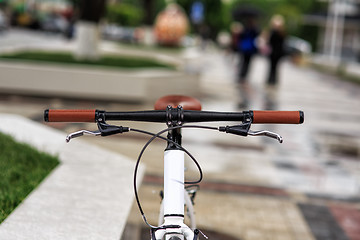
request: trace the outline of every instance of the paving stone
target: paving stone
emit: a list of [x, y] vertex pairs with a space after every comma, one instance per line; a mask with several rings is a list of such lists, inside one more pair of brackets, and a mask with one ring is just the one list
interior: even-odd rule
[[326, 206], [313, 205], [309, 204], [298, 204], [298, 205], [308, 224], [311, 229], [315, 239], [320, 240], [349, 240], [344, 231], [339, 225], [334, 217]]
[[348, 206], [334, 205], [330, 205], [330, 210], [331, 212], [335, 217], [340, 226], [341, 226], [349, 238], [351, 240], [359, 240], [360, 238], [360, 210], [357, 208], [352, 207]]

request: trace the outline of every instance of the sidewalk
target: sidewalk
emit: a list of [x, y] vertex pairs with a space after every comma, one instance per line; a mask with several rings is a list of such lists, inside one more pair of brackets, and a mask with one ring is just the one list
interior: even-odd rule
[[[300, 67], [294, 65], [289, 62], [284, 62], [281, 69], [279, 87], [272, 89], [266, 87], [265, 82], [267, 71], [265, 59], [259, 57], [254, 60], [249, 81], [250, 85], [249, 104], [248, 109], [259, 110], [267, 109], [290, 110], [303, 110], [305, 114], [305, 123], [297, 126], [285, 125], [267, 126], [252, 126], [253, 129], [267, 129], [280, 133], [284, 138], [283, 144], [261, 139], [264, 144], [272, 165], [276, 166], [276, 176], [278, 180], [274, 186], [306, 193], [346, 199], [360, 196], [359, 168], [360, 148], [360, 124], [358, 120], [360, 116], [360, 106], [359, 102], [360, 86], [345, 82], [339, 81], [336, 77], [318, 72], [310, 68]], [[211, 104], [217, 102], [225, 110], [239, 110], [236, 103], [240, 96], [235, 95], [240, 93], [234, 85], [234, 72], [231, 67], [222, 56], [215, 54], [208, 58], [208, 71], [203, 77], [203, 83], [208, 89], [212, 89], [214, 95], [218, 92], [223, 93], [223, 99], [212, 97], [215, 101], [205, 101], [206, 109], [213, 108]]]

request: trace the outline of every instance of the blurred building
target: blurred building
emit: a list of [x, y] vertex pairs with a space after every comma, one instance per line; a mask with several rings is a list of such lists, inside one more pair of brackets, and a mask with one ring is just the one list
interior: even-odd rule
[[317, 47], [318, 51], [323, 54], [330, 57], [330, 59], [346, 59], [352, 61], [356, 61], [360, 62], [360, 0], [322, 0], [328, 2], [327, 12], [309, 15], [304, 15], [304, 23], [308, 25], [313, 25], [318, 26], [319, 29]]

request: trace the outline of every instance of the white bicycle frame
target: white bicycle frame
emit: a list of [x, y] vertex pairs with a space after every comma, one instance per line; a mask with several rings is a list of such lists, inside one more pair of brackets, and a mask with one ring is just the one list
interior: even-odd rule
[[190, 212], [190, 219], [194, 228], [195, 220], [192, 205], [190, 198], [185, 190], [184, 179], [184, 152], [181, 150], [172, 149], [164, 151], [164, 197], [161, 206], [159, 221], [163, 220], [162, 226], [178, 225], [181, 228], [168, 228], [160, 229], [155, 232], [155, 236], [156, 240], [162, 240], [164, 236], [166, 240], [168, 240], [175, 236], [179, 239], [193, 240], [194, 236], [194, 232], [184, 223], [184, 204], [186, 204]]
[[[185, 205], [187, 210], [186, 213], [187, 217], [189, 217], [190, 224], [190, 228], [194, 230], [195, 228], [196, 230], [196, 219], [193, 204], [191, 199], [189, 195], [192, 192], [185, 191], [184, 194]], [[161, 226], [164, 222], [164, 204], [162, 200], [161, 202], [159, 215], [158, 222], [158, 226]]]

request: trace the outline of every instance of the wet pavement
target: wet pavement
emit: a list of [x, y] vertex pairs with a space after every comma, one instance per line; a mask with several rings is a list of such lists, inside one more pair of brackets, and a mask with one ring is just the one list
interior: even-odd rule
[[[247, 88], [242, 90], [235, 80], [236, 63], [232, 57], [211, 47], [205, 52], [197, 52], [199, 57], [196, 66], [201, 68], [201, 95], [197, 96], [203, 104], [203, 110], [233, 111], [273, 109], [282, 110], [303, 110], [305, 114], [305, 123], [301, 125], [253, 125], [252, 130], [271, 130], [283, 136], [284, 143], [280, 144], [273, 140], [255, 137], [243, 138], [222, 133], [199, 130], [184, 130], [184, 145], [198, 160], [204, 172], [204, 179], [195, 200], [195, 205], [198, 227], [212, 239], [237, 239], [246, 240], [267, 239], [336, 240], [341, 239], [360, 240], [360, 87], [340, 80], [333, 76], [321, 73], [310, 68], [294, 65], [286, 60], [282, 65], [279, 85], [271, 89], [264, 84], [267, 71], [265, 58], [254, 58]], [[134, 104], [115, 102], [95, 102], [87, 100], [77, 100], [0, 94], [0, 112], [20, 114], [36, 121], [42, 121], [42, 111], [47, 108], [92, 108], [121, 111], [151, 109], [153, 103]], [[163, 142], [157, 140], [143, 156], [147, 172], [140, 190], [140, 196], [145, 213], [152, 224], [156, 224], [160, 198], [158, 193], [161, 189]], [[102, 138], [83, 138], [87, 141], [129, 157], [135, 160], [148, 137], [130, 133], [125, 135]], [[135, 204], [128, 220], [128, 228], [121, 239], [144, 239], [143, 234], [147, 232]], [[86, 124], [71, 124], [53, 123], [53, 127], [69, 132], [85, 128], [95, 131], [95, 126]], [[155, 131], [165, 127], [157, 124], [129, 123], [129, 126]], [[186, 176], [190, 179], [198, 177], [195, 166], [188, 159]], [[247, 106], [243, 106], [245, 95]]]

